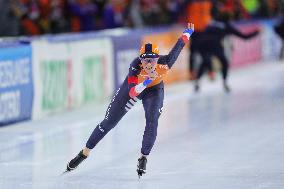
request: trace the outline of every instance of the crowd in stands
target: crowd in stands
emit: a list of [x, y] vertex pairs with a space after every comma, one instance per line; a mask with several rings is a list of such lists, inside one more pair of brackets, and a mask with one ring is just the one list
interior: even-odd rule
[[[0, 0], [0, 36], [38, 35], [44, 34], [89, 31], [121, 27], [137, 27], [150, 26], [165, 25], [182, 22], [187, 22], [188, 13], [186, 8], [193, 0]], [[269, 18], [281, 15], [284, 0], [212, 0], [216, 10], [215, 14], [221, 14], [233, 20], [256, 18]]]

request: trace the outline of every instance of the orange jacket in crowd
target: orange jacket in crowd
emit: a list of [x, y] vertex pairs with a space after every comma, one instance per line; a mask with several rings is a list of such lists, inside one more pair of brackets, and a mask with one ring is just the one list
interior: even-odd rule
[[211, 21], [212, 19], [211, 12], [213, 5], [211, 0], [194, 0], [190, 2], [187, 7], [187, 12], [188, 22], [194, 23], [195, 29], [196, 32], [200, 32], [204, 30]]

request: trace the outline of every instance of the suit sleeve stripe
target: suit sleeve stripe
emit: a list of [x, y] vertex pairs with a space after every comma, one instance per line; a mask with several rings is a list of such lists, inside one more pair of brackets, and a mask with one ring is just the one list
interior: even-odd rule
[[128, 76], [128, 84], [135, 83], [133, 84], [138, 84], [138, 77], [134, 76]]

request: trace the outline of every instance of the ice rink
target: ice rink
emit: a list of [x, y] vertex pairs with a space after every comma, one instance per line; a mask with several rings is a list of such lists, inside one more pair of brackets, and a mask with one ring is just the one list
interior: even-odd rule
[[68, 161], [75, 156], [84, 145], [91, 132], [99, 121], [103, 118], [108, 102], [89, 106], [70, 112], [56, 115], [38, 121], [21, 123], [14, 126], [0, 128], [0, 189], [23, 189], [89, 189], [93, 188], [102, 189], [213, 189], [279, 189], [284, 188], [284, 63], [273, 62], [255, 65], [244, 69], [232, 71], [229, 82], [233, 91], [229, 94], [224, 93], [220, 79], [212, 83], [205, 77], [201, 85], [201, 91], [197, 94], [193, 93], [193, 85], [187, 82], [166, 87], [166, 93], [163, 113], [160, 119], [157, 141], [148, 159], [147, 172], [139, 181], [136, 171], [137, 160], [140, 154], [140, 149], [144, 127], [144, 111], [141, 103], [135, 106], [123, 119], [116, 128], [103, 139], [85, 162], [73, 172], [60, 176], [65, 169]]

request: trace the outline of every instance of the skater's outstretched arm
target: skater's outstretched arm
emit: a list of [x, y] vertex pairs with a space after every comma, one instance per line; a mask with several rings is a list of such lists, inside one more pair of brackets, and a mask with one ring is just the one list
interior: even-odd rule
[[163, 64], [169, 65], [167, 66], [170, 68], [171, 68], [173, 64], [174, 64], [178, 57], [181, 51], [185, 45], [189, 40], [190, 37], [194, 31], [194, 24], [190, 23], [189, 22], [188, 27], [186, 30], [185, 29], [182, 35], [178, 40], [174, 46], [171, 50], [168, 55], [160, 56], [158, 63]]
[[230, 24], [226, 24], [226, 28], [225, 26], [226, 32], [228, 34], [232, 34], [237, 36], [243, 39], [249, 39], [254, 37], [258, 35], [260, 33], [258, 32], [260, 31], [256, 30], [253, 32], [246, 34], [243, 33]]

